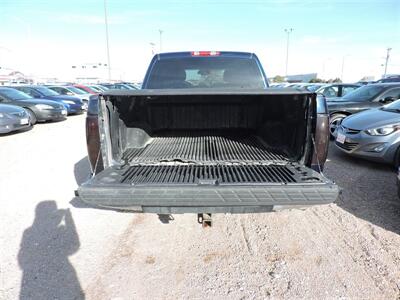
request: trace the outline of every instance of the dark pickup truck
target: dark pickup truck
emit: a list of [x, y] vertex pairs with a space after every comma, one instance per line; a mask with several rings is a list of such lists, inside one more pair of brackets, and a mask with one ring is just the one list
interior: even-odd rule
[[326, 158], [329, 131], [326, 105], [316, 94], [294, 89], [269, 89], [264, 72], [255, 54], [232, 52], [186, 52], [156, 55], [151, 62], [141, 90], [133, 91], [108, 91], [89, 102], [87, 125], [87, 136], [89, 156], [94, 174], [92, 178], [80, 186], [77, 193], [82, 200], [90, 204], [105, 207], [163, 214], [176, 213], [237, 213], [271, 211], [275, 207], [332, 203], [338, 196], [338, 186], [312, 168], [322, 168]]

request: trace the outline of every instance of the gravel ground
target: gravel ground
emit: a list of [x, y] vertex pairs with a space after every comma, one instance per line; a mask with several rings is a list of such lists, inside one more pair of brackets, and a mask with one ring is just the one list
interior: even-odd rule
[[123, 213], [89, 208], [73, 197], [73, 189], [89, 175], [84, 138], [84, 116], [74, 116], [63, 122], [39, 125], [29, 132], [0, 137], [0, 196], [3, 206], [0, 212], [2, 253], [0, 257], [0, 298], [5, 299], [84, 299], [210, 298], [217, 299], [305, 298], [400, 299], [400, 202], [396, 196], [395, 174], [390, 167], [350, 158], [331, 146], [325, 174], [336, 181], [344, 190], [336, 204], [264, 214], [213, 215], [213, 227], [203, 229], [196, 221], [196, 216], [191, 214], [176, 215], [168, 222], [156, 215]]

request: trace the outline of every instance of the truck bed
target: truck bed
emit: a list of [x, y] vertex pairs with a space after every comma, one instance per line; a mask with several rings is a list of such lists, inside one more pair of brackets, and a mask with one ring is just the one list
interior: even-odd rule
[[310, 168], [313, 146], [313, 135], [316, 117], [316, 96], [306, 92], [275, 92], [264, 90], [247, 92], [243, 91], [158, 91], [143, 91], [113, 93], [100, 99], [100, 134], [103, 138], [101, 145], [105, 169], [80, 186], [77, 194], [85, 201], [93, 205], [146, 212], [171, 213], [253, 212], [269, 210], [272, 206], [324, 204], [333, 202], [338, 194], [338, 187], [331, 181]]
[[137, 148], [128, 148], [123, 155], [123, 160], [128, 164], [143, 163], [180, 162], [207, 164], [216, 164], [225, 162], [236, 163], [248, 163], [258, 161], [287, 163], [288, 158], [282, 149], [273, 148], [268, 146], [256, 135], [249, 132], [236, 133], [222, 132], [182, 132], [180, 133], [168, 133], [152, 138], [145, 147]]

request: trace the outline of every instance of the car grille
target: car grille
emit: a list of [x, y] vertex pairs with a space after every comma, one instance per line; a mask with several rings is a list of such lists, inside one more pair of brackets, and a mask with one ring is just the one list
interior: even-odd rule
[[336, 142], [336, 145], [339, 147], [348, 151], [350, 151], [356, 148], [358, 144], [359, 143], [355, 143], [345, 142], [344, 144]]
[[342, 125], [341, 124], [341, 129], [342, 129], [344, 133], [349, 134], [358, 134], [361, 130], [352, 129], [344, 126]]

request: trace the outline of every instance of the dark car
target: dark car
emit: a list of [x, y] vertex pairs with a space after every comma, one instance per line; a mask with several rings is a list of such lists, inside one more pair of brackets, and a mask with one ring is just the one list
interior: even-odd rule
[[354, 84], [346, 84], [341, 83], [337, 84], [332, 84], [324, 85], [315, 90], [316, 94], [317, 93], [323, 94], [326, 98], [342, 97], [355, 90], [359, 88], [362, 85]]
[[27, 94], [12, 88], [0, 87], [0, 103], [5, 104], [10, 104], [22, 107], [26, 109], [30, 116], [31, 122], [33, 125], [37, 122], [41, 122], [59, 120], [66, 119], [67, 111], [64, 105], [60, 103], [53, 101], [49, 100], [32, 98], [31, 96]]
[[400, 75], [392, 75], [394, 76], [389, 76], [376, 81], [376, 83], [392, 83], [390, 82], [394, 83], [395, 82], [400, 83]]
[[20, 130], [29, 128], [32, 126], [30, 121], [30, 117], [26, 110], [20, 107], [14, 105], [0, 104], [0, 134], [2, 134]]
[[62, 103], [66, 108], [68, 114], [80, 114], [84, 112], [87, 107], [82, 101], [82, 100], [76, 97], [65, 95], [61, 95], [54, 91], [44, 86], [29, 85], [31, 86], [18, 86], [12, 87], [27, 94], [37, 99], [44, 99], [56, 101]]
[[349, 115], [369, 109], [379, 107], [394, 101], [400, 98], [400, 84], [392, 83], [382, 83], [378, 84], [372, 84], [363, 86], [341, 98], [333, 98], [327, 99], [328, 108], [330, 115], [330, 128], [331, 136], [335, 137], [337, 128], [343, 119]]

